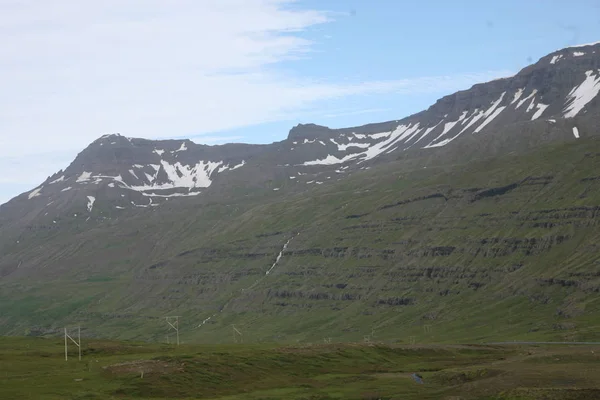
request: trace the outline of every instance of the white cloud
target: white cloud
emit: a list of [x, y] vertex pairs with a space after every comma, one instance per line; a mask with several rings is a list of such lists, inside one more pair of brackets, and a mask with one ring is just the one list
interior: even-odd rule
[[[337, 84], [288, 77], [277, 71], [277, 63], [309, 55], [313, 43], [302, 37], [302, 32], [319, 24], [330, 23], [330, 13], [289, 7], [290, 0], [126, 0], [79, 1], [67, 0], [5, 0], [0, 3], [0, 32], [5, 39], [0, 45], [0, 147], [14, 157], [61, 151], [72, 155], [104, 133], [118, 132], [131, 137], [160, 138], [200, 135], [289, 118], [314, 109], [319, 102], [348, 96], [397, 91], [411, 92], [444, 91], [463, 89], [476, 82], [499, 76], [496, 72], [461, 76], [424, 78], [407, 80]], [[20, 172], [14, 175], [36, 185], [39, 180], [39, 174]], [[209, 137], [214, 142], [236, 139]], [[9, 161], [1, 159], [0, 168], [4, 169]], [[65, 167], [71, 159], [64, 158], [60, 167]], [[55, 170], [44, 170], [41, 175], [50, 175]]]

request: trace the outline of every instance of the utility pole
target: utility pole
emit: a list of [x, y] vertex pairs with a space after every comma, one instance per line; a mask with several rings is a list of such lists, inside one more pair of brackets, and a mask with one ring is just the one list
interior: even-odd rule
[[237, 335], [239, 335], [240, 341], [240, 343], [243, 343], [243, 337], [241, 332], [232, 324], [233, 336], [234, 343], [237, 343]]
[[[171, 329], [175, 330], [176, 334], [176, 343], [178, 347], [180, 343], [179, 340], [179, 317], [181, 316], [167, 316], [166, 319], [167, 324], [169, 325]], [[174, 322], [172, 324], [171, 320], [172, 321]], [[168, 341], [168, 337], [167, 335], [167, 339]]]
[[65, 361], [68, 361], [68, 340], [66, 339], [70, 339], [78, 348], [78, 351], [79, 361], [81, 361], [81, 341], [80, 330], [80, 326], [78, 326], [78, 340], [76, 341], [68, 334], [66, 326], [64, 329], [65, 352]]

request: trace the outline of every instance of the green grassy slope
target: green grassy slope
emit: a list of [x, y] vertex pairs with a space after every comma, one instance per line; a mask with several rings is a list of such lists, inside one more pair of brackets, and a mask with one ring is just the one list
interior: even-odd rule
[[[0, 282], [0, 332], [7, 334], [51, 334], [63, 325], [81, 323], [85, 334], [128, 339], [165, 340], [164, 315], [182, 315], [181, 334], [183, 342], [232, 343], [232, 324], [242, 331], [244, 342], [304, 342], [381, 340], [389, 343], [527, 340], [600, 340], [598, 238], [598, 212], [600, 205], [600, 140], [582, 139], [576, 142], [556, 144], [525, 154], [433, 167], [410, 168], [400, 161], [353, 174], [348, 178], [301, 193], [286, 188], [233, 198], [220, 204], [181, 202], [86, 229], [75, 222], [61, 221], [61, 230], [34, 229], [9, 249], [0, 262], [6, 276]], [[289, 244], [278, 264], [266, 275], [287, 240]]]
[[[131, 342], [101, 341], [84, 341], [82, 361], [77, 361], [76, 352], [71, 352], [69, 360], [64, 361], [62, 341], [56, 339], [0, 338], [0, 398], [13, 399], [216, 399], [272, 400], [279, 399], [359, 399], [363, 400], [382, 399], [461, 399], [514, 400], [567, 399], [578, 400], [595, 399], [600, 393], [600, 374], [593, 367], [600, 359], [596, 348], [580, 346], [568, 347], [414, 346], [397, 347], [349, 344], [336, 344], [312, 346], [234, 345], [184, 345], [179, 347]], [[415, 372], [422, 376], [424, 384], [417, 384], [412, 377]]]

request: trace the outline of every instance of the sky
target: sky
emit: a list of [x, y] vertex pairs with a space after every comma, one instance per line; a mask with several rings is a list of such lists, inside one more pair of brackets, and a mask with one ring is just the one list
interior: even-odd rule
[[151, 139], [189, 138], [198, 143], [215, 144], [230, 142], [267, 143], [284, 139], [293, 125], [311, 122], [338, 128], [403, 118], [428, 107], [439, 98], [477, 83], [512, 75], [552, 51], [572, 45], [600, 41], [600, 0], [461, 1], [333, 0], [0, 0], [0, 204], [40, 184], [50, 175], [66, 167], [83, 148], [106, 132]]

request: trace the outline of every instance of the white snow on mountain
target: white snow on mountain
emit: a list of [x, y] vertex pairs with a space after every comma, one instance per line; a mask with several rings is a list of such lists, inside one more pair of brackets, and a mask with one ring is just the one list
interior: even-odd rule
[[579, 85], [572, 89], [568, 96], [566, 104], [564, 118], [571, 118], [575, 116], [593, 99], [597, 96], [600, 91], [600, 70], [598, 70], [598, 76], [595, 76], [593, 70], [588, 70], [586, 73], [586, 79]]
[[93, 173], [84, 171], [76, 180], [76, 183], [80, 183], [89, 181]]
[[518, 92], [515, 92], [513, 99], [510, 104], [512, 105], [513, 104], [518, 101], [524, 92], [525, 91], [521, 88], [516, 91]]
[[29, 193], [28, 198], [29, 200], [40, 195], [41, 189], [42, 191], [43, 186], [39, 186], [41, 187], [35, 189]]
[[534, 89], [530, 95], [525, 98], [521, 100], [517, 103], [516, 109], [518, 109], [526, 102], [532, 98], [537, 94], [537, 89]]
[[534, 114], [531, 119], [531, 120], [535, 120], [538, 118], [539, 118], [549, 105], [541, 104], [543, 103], [538, 103], [536, 106], [538, 109]]
[[87, 206], [88, 212], [91, 212], [96, 199], [95, 198], [94, 196], [87, 196], [88, 201]]
[[62, 176], [50, 182], [49, 184], [53, 184], [64, 181], [65, 177], [63, 174]]
[[178, 150], [175, 150], [175, 152], [177, 152], [186, 151], [187, 149], [186, 143], [184, 142], [183, 142]]
[[506, 93], [507, 92], [503, 92], [498, 100], [491, 105], [489, 109], [484, 112], [483, 117], [487, 117], [482, 124], [476, 128], [474, 132], [478, 133], [501, 113], [506, 107], [504, 106], [497, 108], [502, 101]]

